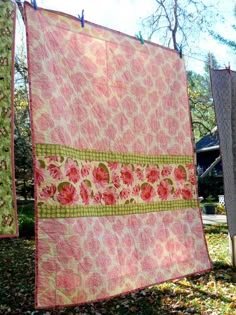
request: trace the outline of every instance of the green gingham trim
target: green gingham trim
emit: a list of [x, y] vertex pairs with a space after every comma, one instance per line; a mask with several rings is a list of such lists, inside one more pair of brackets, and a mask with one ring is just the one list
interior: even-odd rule
[[172, 156], [167, 155], [153, 156], [146, 155], [125, 153], [111, 152], [106, 152], [90, 150], [80, 150], [65, 146], [53, 144], [36, 144], [36, 156], [60, 156], [73, 158], [82, 160], [93, 161], [120, 162], [126, 164], [134, 163], [139, 164], [189, 164], [193, 163], [193, 157], [191, 156], [176, 155]]
[[87, 217], [112, 216], [122, 215], [137, 214], [152, 212], [164, 211], [177, 210], [185, 208], [194, 208], [198, 207], [198, 203], [196, 199], [189, 200], [164, 201], [152, 203], [134, 204], [136, 203], [122, 205], [86, 206], [79, 205], [75, 206], [48, 206], [38, 205], [38, 218], [64, 218]]

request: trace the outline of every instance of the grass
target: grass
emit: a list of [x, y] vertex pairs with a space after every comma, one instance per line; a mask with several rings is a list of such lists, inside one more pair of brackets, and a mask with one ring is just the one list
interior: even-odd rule
[[34, 209], [34, 201], [32, 200], [24, 201], [26, 200], [18, 200], [17, 203], [18, 216], [19, 230], [20, 235], [24, 237], [30, 237], [34, 236], [34, 224], [35, 220]]
[[161, 314], [159, 315], [174, 314], [231, 315], [236, 314], [236, 270], [230, 266], [230, 257], [228, 251], [228, 233], [226, 225], [205, 226], [206, 237], [210, 254], [214, 267], [212, 271], [201, 275], [197, 275], [177, 281], [169, 282], [143, 290], [111, 299], [102, 302], [89, 304], [72, 308], [66, 308], [36, 311], [34, 308], [34, 264], [35, 244], [34, 239], [18, 238], [20, 239], [4, 239], [0, 240], [0, 314], [13, 314], [51, 315], [66, 314], [71, 315], [75, 314], [82, 315], [90, 314], [99, 315], [105, 314], [112, 315], [132, 315], [130, 314], [142, 315]]
[[18, 215], [21, 216], [23, 215], [34, 218], [34, 200], [17, 200], [17, 207]]

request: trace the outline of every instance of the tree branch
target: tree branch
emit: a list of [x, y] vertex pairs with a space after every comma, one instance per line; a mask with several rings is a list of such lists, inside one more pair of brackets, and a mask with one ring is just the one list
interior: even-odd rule
[[199, 121], [193, 121], [192, 123], [193, 125], [196, 124], [203, 126], [208, 132], [211, 132], [211, 128], [210, 130], [206, 125]]
[[174, 12], [174, 27], [172, 31], [172, 37], [174, 49], [178, 51], [178, 47], [176, 37], [178, 27], [178, 23], [177, 8], [178, 8], [177, 4], [177, 0], [175, 0], [174, 5], [173, 14]]
[[18, 6], [19, 10], [21, 14], [22, 19], [24, 22], [24, 11], [23, 6], [21, 2], [22, 1], [15, 0]]

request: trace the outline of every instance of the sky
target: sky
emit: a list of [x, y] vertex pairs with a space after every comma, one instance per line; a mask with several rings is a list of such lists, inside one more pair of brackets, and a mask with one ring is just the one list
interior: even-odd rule
[[[72, 0], [61, 1], [49, 0], [37, 0], [37, 6], [49, 9], [65, 12], [75, 16], [82, 13], [83, 8], [85, 13], [85, 19], [94, 23], [134, 36], [142, 29], [141, 24], [142, 19], [154, 12], [156, 7], [155, 0]], [[186, 68], [200, 73], [203, 71], [204, 65], [203, 61], [199, 61], [196, 59], [205, 60], [207, 52], [213, 52], [223, 69], [230, 61], [231, 69], [236, 70], [236, 61], [235, 54], [226, 46], [218, 43], [208, 35], [197, 41], [191, 54], [195, 59], [185, 56]], [[232, 34], [232, 39], [235, 39], [235, 32], [232, 31], [231, 25], [236, 22], [233, 16], [233, 10], [236, 0], [222, 0], [217, 5], [219, 11], [225, 18], [225, 22], [222, 26], [220, 22], [215, 25], [216, 31], [220, 32], [223, 36], [228, 37]], [[206, 3], [212, 4], [216, 4], [217, 0], [207, 0]]]

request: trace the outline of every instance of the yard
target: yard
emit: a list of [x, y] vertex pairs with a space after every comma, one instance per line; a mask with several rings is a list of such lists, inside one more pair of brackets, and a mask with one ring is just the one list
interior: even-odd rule
[[213, 261], [214, 267], [212, 271], [201, 275], [197, 275], [180, 280], [167, 283], [104, 301], [71, 308], [44, 310], [38, 311], [34, 309], [34, 263], [35, 243], [33, 238], [3, 239], [0, 242], [0, 314], [30, 314], [34, 315], [41, 314], [49, 315], [56, 314], [76, 314], [81, 315], [92, 314], [96, 315], [105, 314], [115, 314], [119, 315], [138, 314], [142, 315], [157, 314], [178, 314], [227, 315], [236, 314], [236, 270], [230, 266], [230, 257], [228, 251], [228, 234], [226, 225], [219, 225], [215, 226], [205, 226], [206, 236], [211, 257]]

